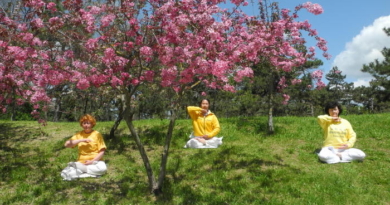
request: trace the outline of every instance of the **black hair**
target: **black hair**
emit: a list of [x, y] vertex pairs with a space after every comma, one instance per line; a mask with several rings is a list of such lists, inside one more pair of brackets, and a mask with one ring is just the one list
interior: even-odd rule
[[324, 111], [328, 116], [329, 114], [329, 109], [336, 108], [336, 106], [339, 110], [339, 114], [340, 116], [343, 110], [341, 106], [337, 101], [332, 101], [334, 102], [328, 102], [325, 106]]
[[199, 102], [199, 103], [200, 108], [202, 103], [205, 99], [209, 104], [210, 106], [210, 100], [205, 98], [203, 99]]

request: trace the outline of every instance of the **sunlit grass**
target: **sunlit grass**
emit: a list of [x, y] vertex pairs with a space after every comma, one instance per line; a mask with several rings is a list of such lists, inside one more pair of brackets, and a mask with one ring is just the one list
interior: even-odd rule
[[[120, 125], [115, 139], [108, 139], [112, 122], [99, 122], [95, 128], [104, 135], [108, 149], [105, 158], [108, 165], [108, 174], [98, 178], [91, 178], [72, 181], [62, 181], [59, 174], [68, 162], [77, 159], [77, 149], [64, 149], [63, 143], [76, 132], [80, 130], [78, 123], [49, 123], [46, 127], [42, 127], [35, 122], [18, 122], [0, 121], [0, 172], [0, 204], [186, 204], [345, 204], [390, 204], [389, 164], [390, 144], [388, 139], [390, 114], [354, 115], [345, 116], [352, 124], [359, 137], [355, 147], [362, 149], [368, 156], [363, 163], [356, 162], [330, 165], [319, 163], [315, 151], [322, 146], [322, 133], [315, 117], [278, 117], [274, 119], [276, 134], [269, 136], [266, 129], [267, 117], [219, 119], [222, 129], [220, 136], [224, 136], [223, 145], [217, 149], [183, 149], [191, 130], [190, 120], [177, 120], [170, 150], [166, 179], [164, 183], [163, 194], [157, 197], [149, 194], [146, 173], [138, 151], [124, 123]], [[154, 169], [157, 173], [160, 161], [162, 147], [168, 124], [168, 120], [144, 120], [135, 122]]]

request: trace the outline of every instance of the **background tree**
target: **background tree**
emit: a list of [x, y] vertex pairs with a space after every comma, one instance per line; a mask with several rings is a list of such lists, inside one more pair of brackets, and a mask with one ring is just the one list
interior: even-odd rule
[[325, 78], [329, 81], [326, 87], [326, 88], [330, 93], [330, 98], [335, 99], [340, 99], [344, 97], [344, 90], [346, 83], [345, 81], [346, 75], [342, 75], [342, 71], [339, 70], [337, 66], [335, 66], [326, 74]]
[[364, 111], [368, 111], [371, 113], [375, 112], [374, 111], [374, 97], [375, 95], [372, 89], [372, 87], [360, 86], [353, 89], [353, 100], [357, 103], [362, 105], [362, 107], [360, 111], [358, 109], [358, 113], [363, 113]]
[[[384, 57], [383, 61], [376, 60], [372, 62], [367, 65], [363, 65], [362, 71], [371, 74], [374, 78], [370, 83], [372, 90], [375, 94], [373, 100], [372, 98], [373, 108], [377, 111], [382, 111], [389, 110], [390, 106], [390, 78], [389, 80], [390, 74], [390, 48], [386, 47], [382, 50], [382, 54]], [[384, 28], [384, 32], [390, 37], [390, 28]]]
[[[316, 35], [317, 32], [306, 22], [295, 22], [295, 20], [298, 16], [298, 11], [303, 8], [306, 8], [314, 14], [318, 14], [322, 13], [322, 8], [316, 4], [307, 3], [297, 6], [291, 16], [289, 14], [289, 10], [285, 9], [279, 10], [278, 3], [274, 2], [267, 6], [267, 1], [264, 2], [260, 1], [259, 6], [260, 9], [259, 24], [269, 29], [270, 33], [279, 32], [284, 34], [283, 39], [279, 38], [272, 39], [276, 42], [279, 43], [281, 48], [288, 42], [289, 47], [283, 58], [288, 58], [292, 60], [287, 63], [279, 63], [275, 64], [274, 56], [264, 56], [260, 57], [261, 60], [254, 66], [254, 70], [260, 70], [257, 74], [263, 77], [261, 81], [265, 82], [265, 87], [260, 90], [264, 90], [267, 97], [268, 111], [268, 131], [271, 135], [274, 131], [273, 120], [273, 115], [278, 92], [282, 97], [282, 103], [286, 105], [290, 98], [289, 94], [283, 93], [285, 88], [288, 87], [290, 81], [298, 77], [297, 69], [305, 63], [309, 59], [313, 59], [314, 53], [314, 47], [307, 48], [301, 33], [305, 31], [309, 33], [309, 36], [313, 36], [320, 42], [317, 44], [321, 50], [326, 51], [326, 41]], [[294, 28], [288, 28], [293, 22], [302, 26], [298, 29]], [[320, 78], [319, 79], [318, 85], [323, 85]], [[286, 26], [280, 29], [281, 24]], [[325, 52], [324, 56], [328, 57]]]
[[291, 85], [286, 89], [286, 93], [288, 93], [291, 97], [287, 105], [289, 108], [289, 115], [305, 116], [308, 115], [314, 116], [315, 111], [315, 107], [317, 103], [315, 95], [316, 92], [322, 89], [317, 89], [313, 90], [317, 85], [317, 88], [322, 88], [323, 84], [319, 87], [314, 81], [312, 76], [310, 70], [315, 69], [324, 64], [322, 61], [317, 59], [318, 60], [311, 60], [306, 62], [305, 64], [298, 68], [296, 68], [296, 78], [291, 79]]

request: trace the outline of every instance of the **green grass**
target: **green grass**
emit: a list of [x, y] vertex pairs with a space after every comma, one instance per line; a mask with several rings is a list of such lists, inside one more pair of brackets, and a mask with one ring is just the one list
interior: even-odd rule
[[[220, 136], [224, 136], [223, 145], [217, 149], [184, 149], [183, 147], [191, 130], [190, 120], [178, 120], [176, 126], [171, 146], [166, 178], [163, 189], [164, 193], [158, 197], [149, 194], [146, 172], [135, 144], [129, 135], [125, 123], [121, 124], [117, 133], [117, 138], [112, 140], [107, 139], [112, 122], [99, 122], [95, 128], [105, 136], [108, 149], [105, 156], [109, 173], [100, 178], [90, 178], [63, 182], [59, 174], [69, 161], [74, 161], [77, 156], [77, 149], [65, 149], [62, 144], [80, 128], [78, 123], [49, 123], [46, 127], [42, 127], [35, 122], [20, 122], [0, 121], [0, 188], [0, 204], [168, 204], [217, 204], [340, 204], [345, 205], [390, 204], [390, 164], [389, 113], [376, 115], [350, 115], [344, 117], [350, 121], [357, 133], [358, 139], [355, 147], [363, 150], [368, 156], [363, 163], [357, 162], [328, 165], [319, 162], [315, 153], [322, 145], [322, 132], [314, 117], [274, 117], [275, 135], [269, 136], [266, 131], [267, 117], [219, 119], [222, 129]], [[158, 170], [164, 137], [168, 124], [166, 120], [146, 120], [135, 122], [152, 163], [154, 170]]]

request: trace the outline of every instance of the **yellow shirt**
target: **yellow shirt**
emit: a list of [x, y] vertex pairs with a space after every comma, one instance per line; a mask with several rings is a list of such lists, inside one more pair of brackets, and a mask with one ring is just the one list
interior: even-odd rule
[[91, 139], [91, 142], [87, 143], [88, 142], [82, 142], [78, 143], [78, 162], [84, 163], [87, 160], [93, 160], [100, 150], [105, 149], [106, 149], [106, 144], [105, 146], [104, 140], [101, 134], [97, 131], [92, 131], [91, 133], [85, 134], [84, 131], [81, 131], [77, 133], [69, 140], [73, 140], [86, 139], [86, 138]]
[[353, 129], [351, 125], [347, 120], [343, 119], [342, 118], [340, 122], [337, 122], [333, 121], [331, 116], [327, 115], [321, 115], [317, 117], [318, 121], [318, 122], [322, 128], [324, 133], [324, 137], [325, 139], [323, 145], [323, 147], [332, 146], [336, 148], [337, 148], [342, 144], [347, 144], [349, 148], [354, 147], [353, 146], [356, 141], [356, 134]]
[[217, 118], [213, 113], [209, 111], [206, 115], [203, 115], [201, 111], [202, 109], [203, 108], [192, 106], [188, 106], [187, 109], [188, 113], [190, 116], [192, 120], [193, 129], [194, 133], [193, 132], [194, 136], [199, 136], [208, 135], [209, 139], [215, 136], [219, 133], [220, 129], [220, 127], [219, 122]]

